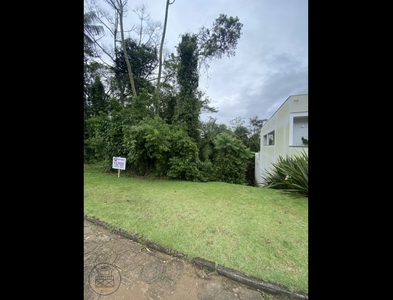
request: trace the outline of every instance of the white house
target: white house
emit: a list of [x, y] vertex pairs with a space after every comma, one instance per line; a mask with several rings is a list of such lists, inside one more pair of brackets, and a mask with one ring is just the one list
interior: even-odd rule
[[270, 169], [280, 156], [284, 158], [288, 155], [289, 156], [300, 154], [304, 150], [308, 155], [308, 94], [302, 94], [298, 95], [291, 95], [266, 122], [261, 128], [260, 139], [260, 152], [255, 153], [255, 180], [257, 185], [263, 186], [264, 182], [263, 178], [265, 171]]

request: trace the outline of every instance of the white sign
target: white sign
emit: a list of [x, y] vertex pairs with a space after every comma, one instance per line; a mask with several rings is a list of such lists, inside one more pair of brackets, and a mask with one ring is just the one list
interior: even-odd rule
[[113, 157], [112, 168], [115, 169], [125, 170], [126, 164], [126, 158], [117, 157]]

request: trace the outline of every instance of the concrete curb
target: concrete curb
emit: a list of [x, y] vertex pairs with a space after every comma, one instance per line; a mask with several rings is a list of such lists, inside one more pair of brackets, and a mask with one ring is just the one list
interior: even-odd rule
[[221, 275], [256, 289], [258, 289], [272, 294], [281, 295], [294, 299], [308, 299], [308, 294], [301, 292], [295, 292], [285, 287], [266, 282], [254, 277], [248, 276], [238, 271], [219, 265], [217, 265], [213, 262], [197, 257], [191, 259], [186, 255], [182, 253], [162, 246], [158, 244], [142, 238], [138, 235], [131, 234], [119, 228], [112, 226], [107, 223], [96, 218], [85, 215], [84, 219], [102, 227], [125, 238], [126, 238], [141, 244], [151, 249], [176, 257], [186, 259], [201, 268], [212, 272], [216, 272]]
[[217, 265], [213, 262], [197, 257], [197, 258], [192, 259], [192, 262], [198, 266], [203, 269], [207, 269], [211, 271], [217, 271], [218, 274], [239, 282], [254, 288], [262, 290], [272, 294], [282, 295], [287, 296], [294, 299], [308, 299], [308, 295], [303, 293], [298, 292], [294, 292], [290, 290], [285, 287], [272, 284], [261, 280], [254, 277], [248, 276], [236, 270]]

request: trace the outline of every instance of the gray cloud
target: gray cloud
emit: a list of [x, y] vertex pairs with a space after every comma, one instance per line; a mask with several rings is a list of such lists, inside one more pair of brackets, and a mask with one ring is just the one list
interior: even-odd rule
[[229, 124], [229, 121], [237, 117], [243, 117], [247, 119], [257, 116], [261, 119], [269, 118], [290, 95], [308, 93], [308, 64], [287, 53], [275, 54], [268, 58], [258, 67], [251, 63], [241, 66], [236, 63], [232, 65], [228, 62], [220, 64], [213, 72], [212, 78], [208, 89], [208, 93], [212, 98], [211, 104], [219, 109], [218, 113], [208, 115], [216, 118], [219, 123]]

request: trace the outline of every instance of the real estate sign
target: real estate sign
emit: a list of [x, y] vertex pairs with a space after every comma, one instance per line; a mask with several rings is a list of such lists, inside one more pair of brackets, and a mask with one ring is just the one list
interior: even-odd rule
[[126, 158], [117, 157], [113, 157], [112, 168], [114, 169], [125, 170], [126, 162]]

